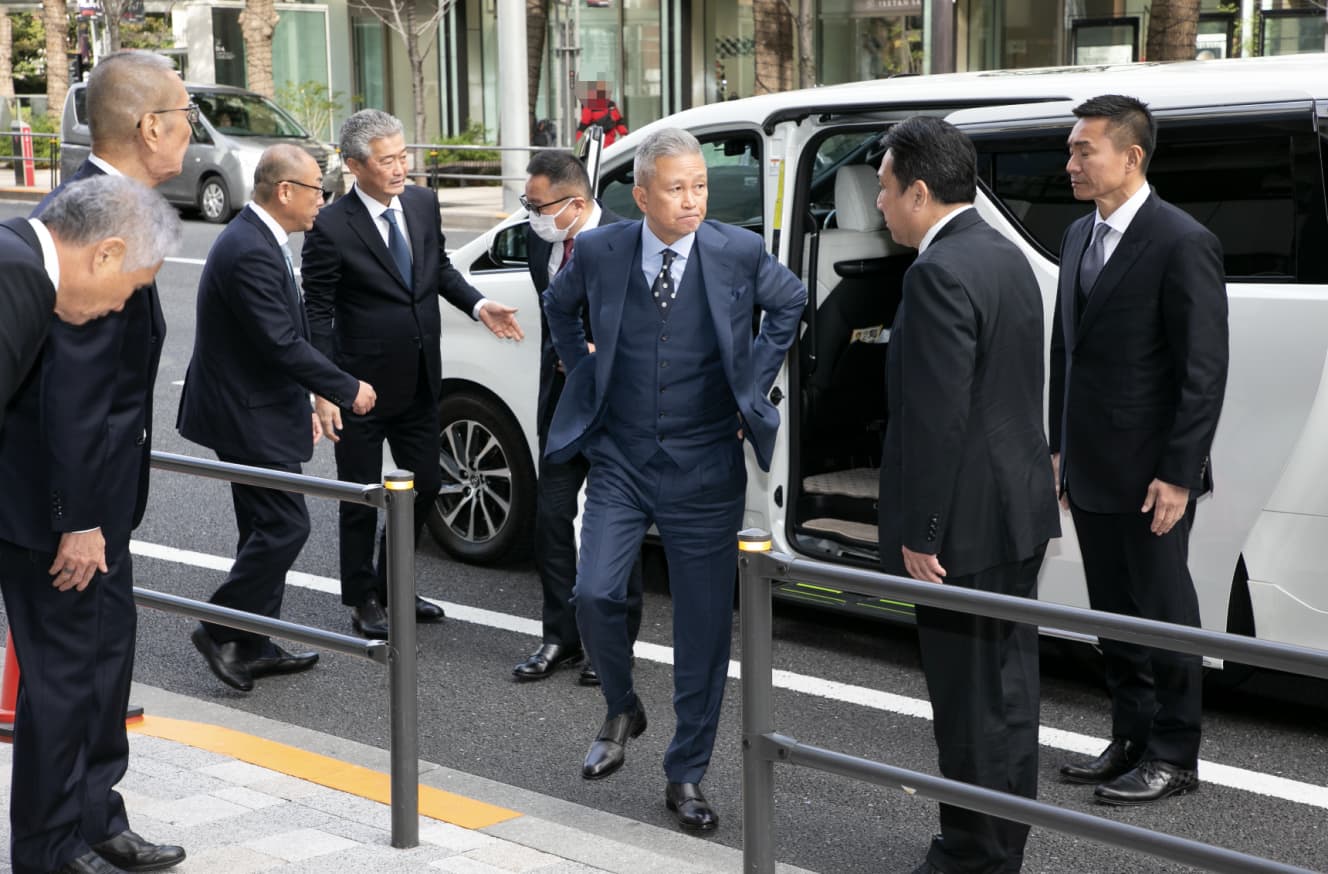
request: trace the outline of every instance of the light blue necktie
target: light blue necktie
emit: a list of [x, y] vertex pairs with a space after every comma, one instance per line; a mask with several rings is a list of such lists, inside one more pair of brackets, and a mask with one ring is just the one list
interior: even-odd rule
[[413, 290], [412, 263], [410, 251], [402, 234], [393, 210], [389, 208], [382, 214], [388, 224], [388, 250], [408, 289]]
[[280, 246], [292, 285], [296, 285], [293, 267], [292, 253], [289, 247], [286, 243], [282, 243]]

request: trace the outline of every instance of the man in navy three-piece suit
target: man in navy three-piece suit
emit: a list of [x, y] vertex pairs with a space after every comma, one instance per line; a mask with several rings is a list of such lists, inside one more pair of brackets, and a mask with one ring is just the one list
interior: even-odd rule
[[[312, 408], [310, 392], [363, 415], [377, 399], [373, 388], [338, 368], [310, 344], [308, 323], [290, 259], [289, 233], [309, 230], [324, 200], [322, 173], [313, 157], [298, 146], [280, 143], [265, 150], [254, 172], [254, 199], [215, 240], [198, 287], [195, 344], [180, 402], [177, 426], [184, 437], [214, 450], [222, 461], [298, 473], [323, 433]], [[287, 575], [311, 532], [304, 495], [232, 482], [231, 489], [240, 541], [235, 561], [222, 586], [210, 597], [212, 603], [278, 619]], [[191, 637], [215, 675], [230, 687], [249, 692], [256, 677], [303, 671], [317, 663], [318, 653], [288, 653], [264, 635], [201, 623]]]
[[[579, 234], [575, 258], [554, 279], [542, 298], [552, 340], [569, 376], [548, 433], [546, 455], [556, 462], [581, 452], [590, 463], [579, 566], [574, 594], [578, 626], [602, 683], [608, 713], [581, 769], [586, 780], [606, 777], [624, 764], [626, 741], [646, 729], [646, 712], [633, 687], [627, 614], [627, 580], [648, 526], [656, 525], [666, 553], [675, 613], [673, 630], [676, 731], [665, 756], [666, 804], [685, 830], [714, 830], [719, 818], [699, 789], [714, 743], [728, 666], [737, 550], [746, 486], [743, 440], [750, 441], [761, 468], [768, 469], [780, 415], [766, 396], [795, 334], [808, 294], [797, 278], [765, 252], [761, 239], [747, 231], [705, 221], [708, 172], [697, 140], [683, 130], [665, 129], [649, 136], [636, 151], [634, 198], [645, 220], [618, 223]], [[588, 313], [597, 351], [588, 351], [582, 313]], [[759, 335], [752, 336], [753, 315], [765, 312]]]

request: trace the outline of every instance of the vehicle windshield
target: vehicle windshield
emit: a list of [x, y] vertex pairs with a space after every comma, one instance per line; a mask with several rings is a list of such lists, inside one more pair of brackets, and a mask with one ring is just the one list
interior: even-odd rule
[[205, 93], [194, 94], [193, 99], [203, 114], [217, 131], [226, 135], [240, 137], [253, 136], [287, 138], [306, 138], [310, 136], [288, 113], [266, 98], [256, 94], [224, 93]]

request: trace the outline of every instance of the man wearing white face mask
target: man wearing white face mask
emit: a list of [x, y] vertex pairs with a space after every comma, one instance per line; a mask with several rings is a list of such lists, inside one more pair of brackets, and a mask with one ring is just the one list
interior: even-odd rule
[[[576, 573], [576, 556], [573, 525], [577, 512], [577, 497], [589, 467], [582, 455], [562, 464], [543, 458], [547, 430], [566, 379], [541, 311], [541, 361], [537, 421], [540, 455], [537, 491], [535, 557], [543, 588], [542, 645], [512, 671], [517, 680], [543, 680], [560, 667], [583, 663], [578, 682], [582, 685], [599, 685], [598, 675], [584, 656], [571, 599]], [[581, 231], [620, 221], [620, 217], [595, 202], [584, 166], [569, 152], [537, 151], [527, 168], [529, 176], [521, 202], [529, 214], [528, 265], [537, 293], [542, 294], [552, 278], [572, 257], [575, 238]], [[629, 633], [634, 643], [641, 622], [642, 580], [639, 560], [630, 578], [628, 597]]]

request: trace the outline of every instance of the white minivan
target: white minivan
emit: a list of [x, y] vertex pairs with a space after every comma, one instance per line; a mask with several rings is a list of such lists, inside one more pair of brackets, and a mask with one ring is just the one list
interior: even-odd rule
[[[1328, 637], [1328, 392], [1323, 391], [1328, 348], [1328, 66], [1322, 54], [1279, 58], [977, 73], [881, 80], [756, 97], [688, 110], [636, 131], [605, 150], [597, 185], [602, 201], [623, 216], [640, 216], [631, 199], [633, 150], [645, 134], [662, 125], [685, 127], [700, 139], [710, 168], [709, 217], [750, 228], [814, 290], [803, 330], [770, 394], [784, 416], [769, 473], [750, 463], [745, 525], [770, 529], [777, 549], [807, 558], [877, 568], [876, 500], [885, 409], [884, 360], [903, 277], [915, 253], [893, 243], [875, 207], [881, 133], [893, 123], [920, 112], [944, 117], [968, 132], [977, 146], [980, 178], [977, 207], [986, 220], [1022, 248], [1043, 290], [1049, 341], [1060, 241], [1066, 225], [1092, 208], [1074, 199], [1064, 170], [1073, 106], [1093, 95], [1122, 92], [1149, 102], [1159, 121], [1159, 139], [1148, 177], [1159, 194], [1209, 227], [1223, 243], [1230, 304], [1231, 367], [1224, 409], [1212, 454], [1217, 488], [1200, 502], [1190, 550], [1204, 627], [1315, 647]], [[451, 308], [445, 307], [440, 455], [446, 479], [463, 487], [441, 498], [428, 524], [443, 546], [464, 559], [490, 563], [529, 549], [534, 503], [539, 306], [525, 263], [526, 222], [520, 213], [453, 253], [453, 261], [486, 296], [520, 308], [528, 340], [503, 346]], [[1072, 522], [1067, 512], [1041, 572], [1041, 598], [1086, 607], [1086, 591]], [[908, 617], [912, 607], [788, 580], [776, 588], [781, 597], [860, 613]]]

